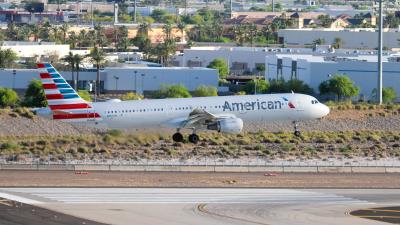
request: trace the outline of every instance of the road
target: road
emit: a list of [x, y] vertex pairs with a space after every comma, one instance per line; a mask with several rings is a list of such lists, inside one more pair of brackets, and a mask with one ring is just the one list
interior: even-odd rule
[[297, 224], [317, 225], [324, 224], [345, 224], [360, 225], [387, 224], [375, 220], [371, 220], [350, 215], [350, 211], [382, 206], [397, 206], [400, 201], [400, 189], [267, 189], [245, 188], [0, 188], [0, 197], [38, 206], [77, 217], [109, 224], [163, 224], [167, 225], [190, 224], [217, 224], [221, 225], [230, 224], [274, 224], [278, 225]]

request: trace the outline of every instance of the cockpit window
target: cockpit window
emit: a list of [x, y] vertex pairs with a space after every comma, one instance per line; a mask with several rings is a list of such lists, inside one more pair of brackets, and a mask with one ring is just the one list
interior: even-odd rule
[[314, 104], [320, 103], [316, 100], [312, 100], [311, 103]]

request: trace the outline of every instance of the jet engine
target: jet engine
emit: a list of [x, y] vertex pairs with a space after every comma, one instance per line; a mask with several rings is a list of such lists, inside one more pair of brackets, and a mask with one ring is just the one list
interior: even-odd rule
[[243, 120], [239, 118], [225, 118], [227, 119], [222, 119], [208, 125], [207, 128], [209, 130], [217, 130], [215, 131], [227, 133], [236, 134], [240, 133], [243, 128]]

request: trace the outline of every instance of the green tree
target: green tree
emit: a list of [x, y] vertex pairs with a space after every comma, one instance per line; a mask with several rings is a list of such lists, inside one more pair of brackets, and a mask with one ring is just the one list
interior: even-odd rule
[[15, 52], [10, 49], [1, 50], [0, 48], [0, 68], [10, 68], [18, 58]]
[[332, 45], [333, 48], [338, 49], [342, 47], [343, 43], [342, 39], [338, 37], [335, 37], [333, 42]]
[[300, 93], [312, 95], [314, 94], [314, 90], [306, 84], [301, 80], [293, 79], [289, 80], [285, 83], [285, 92], [292, 92], [292, 91], [296, 93]]
[[270, 93], [281, 93], [286, 92], [285, 81], [282, 79], [274, 79], [270, 81], [270, 85], [268, 91]]
[[8, 107], [13, 107], [17, 105], [19, 101], [19, 99], [18, 95], [14, 90], [6, 88], [1, 88], [0, 86], [0, 105], [1, 107], [5, 107], [10, 106]]
[[143, 53], [148, 54], [150, 52], [151, 48], [151, 42], [149, 38], [146, 35], [139, 33], [136, 37], [132, 39], [132, 44], [138, 47], [140, 51], [145, 52]]
[[[390, 87], [386, 88], [384, 88], [382, 89], [382, 93], [383, 103], [388, 104], [388, 103], [392, 103], [396, 100], [397, 96], [397, 94], [394, 88]], [[377, 99], [377, 90], [375, 87], [372, 92], [372, 98]]]
[[269, 87], [269, 83], [265, 80], [260, 79], [256, 79], [254, 80], [248, 81], [244, 87], [244, 91], [249, 94], [255, 94], [267, 93]]
[[42, 87], [42, 85], [41, 81], [37, 79], [33, 79], [29, 84], [24, 97], [23, 105], [29, 107], [46, 107], [47, 103], [44, 90]]
[[88, 56], [95, 65], [96, 67], [96, 93], [99, 97], [100, 93], [100, 68], [105, 61], [105, 53], [100, 49], [96, 46], [97, 47], [94, 47]]
[[335, 94], [338, 100], [342, 100], [344, 98], [349, 98], [355, 96], [359, 94], [360, 89], [354, 85], [354, 83], [349, 77], [345, 75], [341, 75], [337, 74], [328, 80], [321, 83], [319, 87], [320, 94]]
[[192, 97], [187, 88], [184, 86], [180, 84], [176, 85], [167, 85], [163, 84], [158, 91], [155, 92], [154, 97], [155, 98], [188, 98]]
[[206, 67], [209, 68], [217, 69], [219, 74], [219, 78], [221, 79], [225, 79], [228, 75], [228, 66], [224, 59], [221, 58], [217, 58], [210, 62], [210, 64]]
[[199, 97], [214, 96], [218, 96], [218, 93], [217, 88], [216, 88], [212, 86], [208, 86], [200, 85], [194, 90], [193, 95], [195, 97]]

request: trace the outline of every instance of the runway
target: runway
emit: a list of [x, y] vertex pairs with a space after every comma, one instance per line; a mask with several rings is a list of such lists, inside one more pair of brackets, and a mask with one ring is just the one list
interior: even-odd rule
[[350, 215], [353, 210], [383, 206], [394, 206], [400, 202], [400, 190], [394, 189], [335, 189], [264, 189], [242, 188], [0, 188], [0, 197], [34, 205], [81, 218], [108, 224], [164, 224], [168, 225], [189, 224], [275, 224], [279, 225], [296, 224], [318, 225], [323, 224], [357, 224], [361, 225], [386, 224], [378, 221], [361, 218]]

